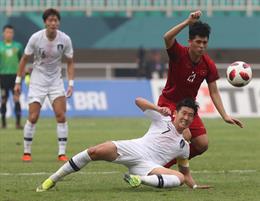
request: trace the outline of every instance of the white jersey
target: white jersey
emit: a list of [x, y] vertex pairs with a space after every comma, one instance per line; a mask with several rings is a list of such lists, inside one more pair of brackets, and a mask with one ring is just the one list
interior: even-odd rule
[[178, 133], [176, 129], [172, 123], [170, 117], [165, 117], [159, 113], [153, 110], [146, 110], [144, 113], [153, 120], [152, 121], [151, 125], [146, 134], [141, 138], [131, 140], [119, 141], [115, 141], [122, 145], [124, 150], [124, 146], [128, 147], [127, 151], [136, 158], [141, 158], [146, 161], [151, 161], [156, 164], [160, 165], [164, 165], [174, 158], [188, 159], [189, 155], [189, 144], [184, 139], [182, 134]]
[[61, 79], [61, 64], [62, 56], [64, 55], [68, 58], [73, 58], [73, 52], [72, 43], [70, 37], [64, 33], [58, 30], [56, 37], [53, 41], [49, 41], [46, 35], [46, 28], [33, 34], [30, 38], [27, 44], [24, 52], [26, 55], [30, 55], [34, 54], [34, 58], [33, 69], [30, 82], [31, 84], [35, 84], [43, 86], [48, 86], [54, 84]]

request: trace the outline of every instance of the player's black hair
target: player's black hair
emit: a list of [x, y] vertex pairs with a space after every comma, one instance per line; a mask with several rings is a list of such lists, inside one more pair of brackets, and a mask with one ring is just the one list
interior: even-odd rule
[[194, 111], [194, 115], [197, 114], [199, 107], [198, 103], [193, 99], [191, 98], [186, 98], [182, 100], [183, 101], [178, 102], [176, 106], [176, 110], [178, 111], [183, 107], [188, 107], [193, 109]]
[[4, 26], [2, 30], [5, 31], [5, 29], [14, 29], [14, 27], [12, 25], [8, 24]]
[[209, 40], [209, 36], [211, 31], [211, 27], [206, 23], [200, 22], [202, 21], [198, 21], [193, 24], [189, 26], [189, 39], [191, 40], [195, 38], [197, 36], [203, 37], [207, 37]]
[[57, 16], [58, 20], [60, 21], [61, 18], [60, 15], [59, 11], [53, 8], [48, 8], [50, 9], [46, 9], [43, 14], [42, 17], [43, 21], [45, 22], [48, 17], [51, 16]]

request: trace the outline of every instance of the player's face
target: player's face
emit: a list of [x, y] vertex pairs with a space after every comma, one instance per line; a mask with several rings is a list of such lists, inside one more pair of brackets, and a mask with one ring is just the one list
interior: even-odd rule
[[45, 24], [46, 28], [48, 32], [55, 32], [59, 27], [60, 22], [57, 16], [53, 15], [51, 15], [46, 19]]
[[197, 56], [202, 56], [205, 52], [207, 48], [208, 44], [208, 38], [206, 37], [201, 37], [197, 35], [194, 39], [190, 40], [189, 41], [189, 45], [191, 52], [195, 54]]
[[3, 36], [4, 40], [8, 42], [13, 40], [14, 32], [14, 30], [9, 28], [6, 28], [3, 32]]
[[185, 129], [189, 127], [192, 122], [194, 118], [194, 110], [192, 108], [186, 107], [181, 107], [181, 109], [177, 112], [176, 112], [174, 121], [176, 126], [180, 129]]

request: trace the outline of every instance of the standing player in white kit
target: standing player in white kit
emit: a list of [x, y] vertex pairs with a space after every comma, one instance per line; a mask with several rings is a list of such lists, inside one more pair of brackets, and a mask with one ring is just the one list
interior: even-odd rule
[[[73, 52], [72, 43], [70, 37], [64, 33], [58, 30], [60, 22], [60, 13], [55, 9], [50, 8], [50, 9], [45, 10], [42, 17], [46, 28], [35, 33], [31, 36], [26, 46], [23, 57], [22, 56], [16, 78], [15, 93], [21, 93], [21, 78], [25, 70], [26, 65], [29, 59], [30, 55], [34, 54], [33, 70], [31, 76], [28, 95], [29, 105], [29, 114], [28, 119], [24, 127], [24, 154], [22, 158], [23, 161], [32, 161], [31, 152], [31, 146], [35, 130], [35, 125], [39, 117], [41, 107], [46, 97], [47, 97], [52, 105], [57, 121], [57, 132], [59, 149], [58, 154], [58, 161], [67, 161], [68, 159], [65, 154], [68, 134], [68, 127], [65, 114], [66, 112], [66, 97], [70, 97], [73, 92], [74, 66], [73, 59]], [[69, 82], [67, 92], [65, 92], [64, 86], [61, 74], [61, 61], [64, 54], [67, 59], [67, 74]]]

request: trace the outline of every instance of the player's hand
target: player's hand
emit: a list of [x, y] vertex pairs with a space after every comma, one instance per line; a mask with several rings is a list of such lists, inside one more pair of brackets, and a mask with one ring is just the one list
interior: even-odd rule
[[163, 116], [167, 116], [171, 115], [171, 110], [167, 107], [159, 107], [158, 112], [162, 114]]
[[15, 84], [14, 91], [14, 92], [16, 95], [20, 95], [21, 91], [21, 85], [19, 84]]
[[236, 119], [232, 117], [228, 116], [224, 118], [224, 121], [227, 123], [237, 125], [241, 128], [243, 128], [243, 126], [242, 122], [237, 119]]
[[183, 130], [183, 136], [186, 141], [189, 142], [191, 141], [192, 136], [189, 128], [187, 128]]
[[188, 18], [188, 22], [189, 24], [193, 24], [197, 21], [198, 21], [200, 17], [202, 14], [203, 13], [199, 10], [196, 11], [191, 13], [190, 14]]
[[73, 87], [72, 86], [68, 86], [68, 88], [66, 94], [67, 99], [68, 98], [72, 96], [73, 92]]

